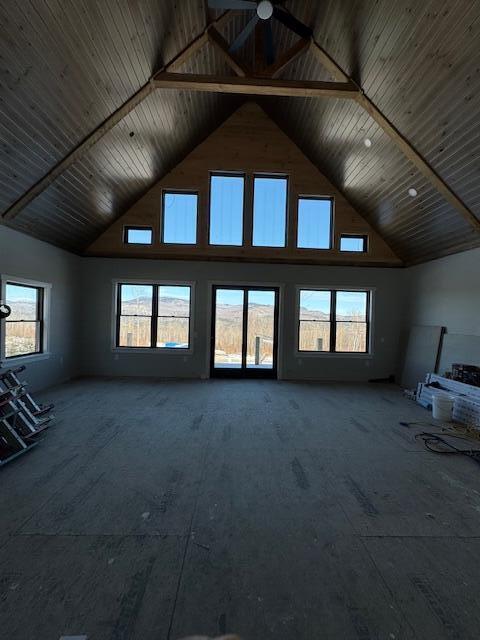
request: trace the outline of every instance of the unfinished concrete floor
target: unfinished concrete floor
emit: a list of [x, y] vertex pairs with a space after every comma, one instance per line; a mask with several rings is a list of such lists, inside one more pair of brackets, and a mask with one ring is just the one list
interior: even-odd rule
[[57, 640], [62, 636], [87, 636], [89, 640], [172, 640], [196, 633], [237, 632], [245, 640], [478, 639], [480, 626], [480, 468], [467, 459], [435, 456], [413, 440], [414, 429], [399, 426], [399, 420], [429, 420], [428, 413], [402, 397], [394, 386], [313, 384], [261, 381], [164, 382], [129, 379], [84, 379], [54, 389], [42, 395], [57, 404], [58, 422], [37, 449], [1, 470], [0, 591], [0, 637], [10, 640]]

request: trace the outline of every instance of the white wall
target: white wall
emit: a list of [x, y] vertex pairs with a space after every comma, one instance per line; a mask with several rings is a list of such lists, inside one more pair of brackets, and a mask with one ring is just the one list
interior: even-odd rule
[[407, 279], [409, 292], [410, 310], [408, 317], [408, 325], [437, 325], [446, 327], [449, 333], [480, 336], [480, 248], [450, 256], [407, 269]]
[[26, 361], [27, 370], [24, 376], [32, 390], [48, 387], [77, 375], [78, 321], [77, 314], [79, 307], [76, 299], [80, 264], [80, 258], [36, 239], [0, 225], [0, 274], [48, 283], [52, 284], [49, 335], [49, 357], [30, 360]]
[[[283, 378], [338, 380], [365, 380], [395, 373], [399, 354], [399, 337], [404, 319], [404, 270], [394, 269], [260, 264], [85, 258], [82, 262], [82, 280], [80, 295], [85, 310], [82, 320], [80, 373], [85, 374], [184, 377], [202, 377], [207, 373], [210, 343], [210, 299], [211, 283], [228, 283], [285, 285], [281, 302], [280, 323], [283, 333], [280, 344], [279, 364]], [[174, 353], [116, 353], [112, 351], [112, 282], [116, 279], [196, 281], [193, 353], [189, 355]], [[295, 288], [296, 284], [316, 286], [375, 287], [375, 308], [373, 329], [374, 349], [373, 357], [316, 356], [303, 356], [299, 359], [295, 354]]]

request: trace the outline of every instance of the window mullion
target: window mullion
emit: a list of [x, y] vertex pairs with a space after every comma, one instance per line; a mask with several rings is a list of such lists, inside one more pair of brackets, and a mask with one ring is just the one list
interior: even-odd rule
[[336, 324], [336, 302], [337, 291], [331, 291], [331, 303], [330, 326], [330, 352], [336, 352], [336, 333], [337, 329]]
[[153, 285], [152, 315], [151, 320], [151, 348], [155, 348], [157, 344], [158, 326], [158, 301], [160, 286], [161, 285]]

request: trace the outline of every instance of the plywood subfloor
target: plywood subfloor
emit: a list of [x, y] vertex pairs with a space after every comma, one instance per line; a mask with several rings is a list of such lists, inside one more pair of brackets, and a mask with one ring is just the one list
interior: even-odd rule
[[114, 379], [84, 379], [54, 389], [43, 395], [57, 404], [58, 422], [38, 448], [1, 471], [0, 614], [3, 635], [10, 640], [45, 639], [85, 635], [90, 640], [178, 639], [191, 634], [237, 632], [246, 640], [337, 639], [347, 640], [478, 639], [480, 616], [478, 601], [480, 538], [480, 467], [467, 460], [434, 456], [413, 440], [415, 430], [400, 426], [398, 421], [428, 419], [428, 412], [405, 400], [394, 386], [246, 381], [172, 382]]

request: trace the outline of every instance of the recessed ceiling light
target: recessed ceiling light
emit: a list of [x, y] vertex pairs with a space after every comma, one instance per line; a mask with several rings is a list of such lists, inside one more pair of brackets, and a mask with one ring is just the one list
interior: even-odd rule
[[365, 147], [370, 148], [372, 146], [372, 142], [371, 139], [365, 137], [364, 142]]
[[408, 191], [409, 196], [413, 198], [417, 197], [418, 193], [416, 189], [412, 187], [411, 186]]
[[268, 0], [262, 0], [257, 7], [257, 14], [260, 19], [264, 20], [268, 20], [272, 16], [273, 12], [273, 7], [272, 3]]

